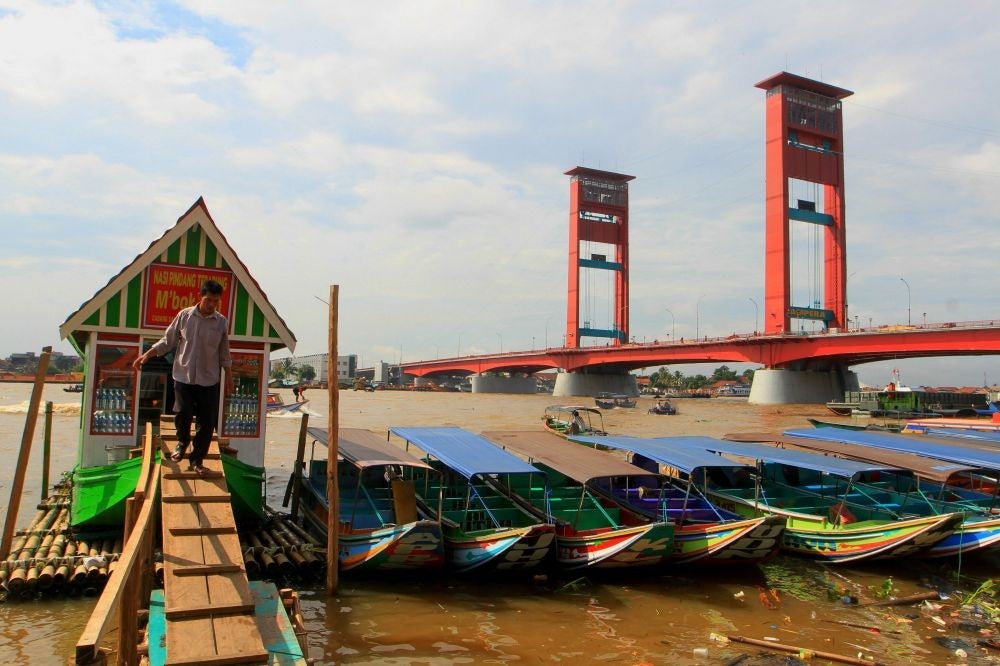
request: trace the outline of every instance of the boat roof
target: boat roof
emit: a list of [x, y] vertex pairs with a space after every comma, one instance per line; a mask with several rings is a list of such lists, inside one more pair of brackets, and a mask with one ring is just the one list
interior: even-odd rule
[[[1000, 442], [1000, 432], [992, 430], [980, 430], [946, 427], [937, 427], [921, 423], [915, 426], [917, 432], [922, 431], [929, 435], [936, 437], [953, 438], [961, 440], [967, 440], [966, 444], [972, 446], [978, 443]], [[915, 425], [911, 422], [906, 426], [909, 428]], [[986, 446], [996, 446], [987, 444]]]
[[780, 449], [755, 443], [726, 441], [708, 437], [664, 437], [656, 439], [681, 446], [700, 448], [718, 453], [724, 453], [752, 458], [767, 463], [776, 463], [808, 469], [846, 478], [851, 478], [860, 473], [872, 471], [910, 472], [893, 467], [831, 457], [809, 452]]
[[[749, 466], [728, 460], [706, 450], [692, 447], [678, 447], [656, 438], [639, 438], [627, 436], [588, 436], [570, 435], [569, 439], [574, 442], [603, 445], [631, 452], [670, 466], [690, 475], [695, 470], [701, 468], [745, 468]], [[688, 439], [701, 439], [696, 436]]]
[[873, 463], [889, 465], [893, 467], [912, 470], [921, 478], [940, 483], [947, 483], [955, 474], [983, 472], [983, 468], [960, 463], [916, 455], [911, 453], [878, 449], [848, 442], [817, 440], [772, 433], [741, 433], [724, 435], [725, 440], [744, 442], [765, 442], [808, 449], [814, 451], [848, 457]]
[[994, 469], [1000, 469], [1000, 452], [964, 446], [954, 439], [940, 440], [923, 435], [905, 435], [872, 431], [852, 431], [835, 428], [823, 428], [809, 429], [786, 429], [785, 435], [819, 440], [848, 442], [883, 449], [912, 453], [917, 455]]
[[574, 405], [551, 405], [546, 407], [546, 411], [552, 410], [555, 411], [572, 411], [576, 410], [599, 414], [601, 414], [600, 410], [593, 407]]
[[[410, 454], [392, 445], [380, 436], [370, 431], [361, 429], [340, 428], [338, 439], [338, 452], [340, 457], [359, 468], [378, 466], [395, 465], [433, 469], [427, 464]], [[329, 442], [327, 430], [319, 428], [307, 428], [308, 434], [317, 441], [325, 445]]]
[[536, 462], [542, 463], [556, 470], [579, 483], [586, 483], [595, 478], [639, 475], [648, 476], [652, 473], [611, 455], [567, 441], [558, 435], [543, 431], [488, 431], [482, 435], [499, 446], [518, 452]]
[[517, 457], [502, 450], [483, 437], [457, 427], [391, 427], [390, 432], [415, 445], [467, 479], [471, 479], [474, 475], [499, 474], [541, 474], [541, 471]]

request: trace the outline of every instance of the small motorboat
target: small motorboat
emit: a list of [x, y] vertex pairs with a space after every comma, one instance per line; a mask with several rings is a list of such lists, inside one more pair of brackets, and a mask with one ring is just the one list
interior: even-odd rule
[[298, 410], [305, 406], [309, 401], [304, 399], [302, 402], [288, 403], [284, 403], [279, 393], [268, 393], [266, 408], [268, 413], [290, 412]]
[[656, 404], [648, 410], [648, 413], [659, 415], [675, 415], [677, 412], [676, 408], [671, 404], [669, 400], [658, 400]]
[[63, 392], [74, 393], [83, 393], [83, 384], [74, 384], [63, 388]]
[[602, 393], [595, 397], [595, 403], [598, 408], [603, 409], [613, 409], [616, 405], [613, 396], [607, 393]]

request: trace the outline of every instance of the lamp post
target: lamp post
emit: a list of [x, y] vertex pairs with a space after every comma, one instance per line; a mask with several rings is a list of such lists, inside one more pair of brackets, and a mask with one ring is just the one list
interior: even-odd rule
[[699, 309], [701, 300], [706, 296], [703, 294], [696, 300], [696, 335], [695, 337], [696, 341], [700, 339], [700, 318]]
[[669, 308], [664, 309], [671, 317], [672, 322], [671, 331], [671, 341], [676, 343], [675, 328], [675, 316]]
[[456, 354], [456, 358], [460, 357], [461, 356], [460, 349], [461, 351], [461, 346], [462, 332], [459, 332], [458, 337], [458, 342]]
[[500, 348], [499, 353], [502, 354], [503, 352], [503, 340], [502, 336], [500, 332], [496, 332], [497, 337], [498, 335]]
[[910, 325], [911, 323], [911, 292], [909, 283], [903, 278], [901, 276], [900, 279], [906, 287], [907, 291], [907, 309], [908, 315], [907, 324]]
[[550, 316], [545, 318], [545, 348], [548, 349], [548, 327], [549, 321], [552, 317]]
[[435, 357], [437, 359], [441, 358], [440, 357], [440, 350], [439, 345], [435, 344], [434, 344], [436, 352]]
[[756, 334], [758, 330], [759, 310], [759, 306], [757, 302], [750, 296], [749, 300], [754, 306], [755, 312], [754, 334]]
[[923, 326], [926, 327], [926, 321], [927, 313], [925, 312], [923, 312]]

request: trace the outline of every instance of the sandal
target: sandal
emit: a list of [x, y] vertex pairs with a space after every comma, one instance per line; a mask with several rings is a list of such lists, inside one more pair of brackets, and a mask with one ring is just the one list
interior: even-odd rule
[[171, 460], [175, 462], [180, 462], [183, 458], [188, 444], [178, 443], [175, 448], [174, 452], [170, 456]]
[[200, 464], [192, 466], [193, 471], [200, 477], [204, 477], [210, 474], [211, 470], [208, 468]]

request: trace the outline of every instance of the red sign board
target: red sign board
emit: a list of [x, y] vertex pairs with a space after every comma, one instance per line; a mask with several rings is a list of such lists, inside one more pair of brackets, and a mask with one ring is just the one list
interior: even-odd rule
[[232, 271], [159, 263], [154, 263], [147, 268], [142, 328], [166, 328], [178, 312], [199, 302], [201, 285], [208, 279], [214, 280], [222, 285], [223, 292], [218, 311], [228, 319], [231, 309], [234, 278]]

